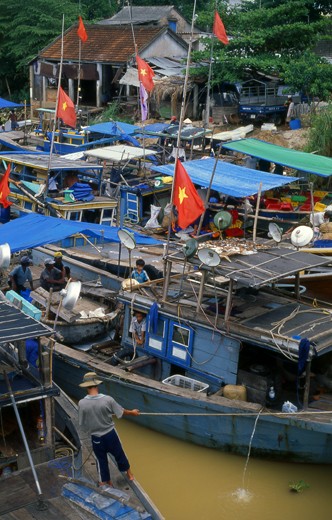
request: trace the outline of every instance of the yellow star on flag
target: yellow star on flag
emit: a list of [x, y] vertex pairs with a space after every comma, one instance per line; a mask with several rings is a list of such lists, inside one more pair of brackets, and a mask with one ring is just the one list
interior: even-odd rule
[[67, 102], [65, 101], [62, 105], [63, 110], [65, 111], [67, 108]]
[[146, 76], [147, 74], [147, 73], [146, 69], [142, 68], [140, 69], [140, 73], [142, 76]]
[[179, 192], [178, 196], [180, 203], [181, 204], [182, 204], [184, 199], [187, 198], [189, 198], [187, 194], [186, 193], [186, 187], [184, 186], [183, 188], [179, 187]]

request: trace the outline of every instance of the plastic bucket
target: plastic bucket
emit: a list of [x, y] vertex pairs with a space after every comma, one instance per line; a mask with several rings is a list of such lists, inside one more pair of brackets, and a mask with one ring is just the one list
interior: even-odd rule
[[67, 190], [64, 190], [64, 202], [75, 202], [75, 197], [74, 199], [73, 193], [74, 191], [69, 189], [65, 189]]
[[290, 129], [294, 130], [296, 129], [300, 129], [301, 127], [301, 123], [300, 119], [294, 119], [289, 122], [289, 125]]

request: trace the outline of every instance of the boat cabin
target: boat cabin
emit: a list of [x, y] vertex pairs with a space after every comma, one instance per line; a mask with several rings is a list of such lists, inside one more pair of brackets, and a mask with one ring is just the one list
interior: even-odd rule
[[40, 343], [40, 337], [50, 337], [54, 332], [32, 317], [25, 314], [8, 301], [0, 301], [0, 415], [1, 419], [0, 442], [0, 474], [5, 475], [28, 467], [29, 463], [15, 411], [17, 407], [21, 423], [35, 464], [43, 463], [55, 457], [54, 430], [54, 408], [52, 402], [52, 398], [60, 393], [52, 381], [51, 368], [51, 348], [43, 349]]
[[11, 209], [20, 213], [40, 212], [49, 216], [58, 216], [70, 220], [110, 225], [115, 224], [117, 201], [101, 194], [102, 172], [102, 166], [78, 160], [74, 161], [55, 156], [49, 166], [49, 155], [41, 153], [8, 153], [1, 154], [1, 160], [11, 164], [10, 185], [10, 200], [14, 203]]
[[[233, 244], [234, 246], [211, 242], [199, 245], [198, 253], [186, 258], [186, 249], [168, 255], [163, 289], [155, 282], [148, 282], [122, 292], [119, 298], [125, 309], [122, 339], [123, 354], [128, 356], [137, 372], [160, 381], [177, 385], [196, 385], [211, 394], [227, 395], [231, 388], [239, 399], [281, 410], [282, 404], [289, 400], [308, 408], [325, 380], [328, 392], [332, 391], [332, 380], [327, 381], [325, 373], [331, 363], [332, 339], [330, 334], [331, 310], [316, 309], [302, 301], [298, 283], [298, 272], [306, 268], [326, 264], [328, 260], [287, 248], [270, 248], [266, 245], [254, 245], [247, 242]], [[130, 331], [133, 317], [138, 312], [144, 315], [146, 330], [143, 345], [135, 342]], [[278, 281], [291, 273], [297, 277], [292, 296], [286, 296], [278, 286]], [[183, 276], [174, 275], [172, 265], [181, 262], [183, 266]], [[136, 362], [127, 352], [134, 347]]]

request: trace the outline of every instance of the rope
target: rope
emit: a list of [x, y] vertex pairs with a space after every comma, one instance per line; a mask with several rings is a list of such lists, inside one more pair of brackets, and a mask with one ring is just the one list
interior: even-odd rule
[[[238, 413], [230, 412], [224, 413], [220, 412], [198, 413], [184, 413], [180, 412], [176, 413], [170, 412], [140, 412], [140, 415], [151, 416], [247, 416], [251, 416], [256, 417], [259, 412], [244, 412]], [[259, 416], [280, 416], [295, 417], [299, 415], [312, 415], [310, 414], [321, 415], [332, 414], [332, 410], [330, 411], [318, 411], [299, 411], [294, 413], [284, 412], [272, 412], [274, 413], [266, 412], [261, 412]]]

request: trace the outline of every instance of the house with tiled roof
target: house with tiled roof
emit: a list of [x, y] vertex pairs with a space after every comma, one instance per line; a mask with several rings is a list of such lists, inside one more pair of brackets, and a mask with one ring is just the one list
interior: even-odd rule
[[[131, 25], [96, 24], [86, 26], [88, 38], [86, 42], [79, 44], [76, 25], [69, 28], [64, 35], [62, 85], [75, 102], [77, 98], [78, 75], [80, 72], [80, 104], [99, 107], [112, 100], [118, 93], [118, 82], [121, 76], [126, 72], [127, 66], [134, 63], [135, 47], [135, 42], [142, 59], [171, 57], [186, 57], [188, 49], [187, 43], [177, 34], [167, 26], [149, 25], [142, 25], [134, 27], [134, 41]], [[31, 104], [45, 107], [55, 105], [57, 80], [61, 55], [61, 36], [59, 36], [40, 52], [30, 65], [30, 80], [32, 87], [32, 95]]]

